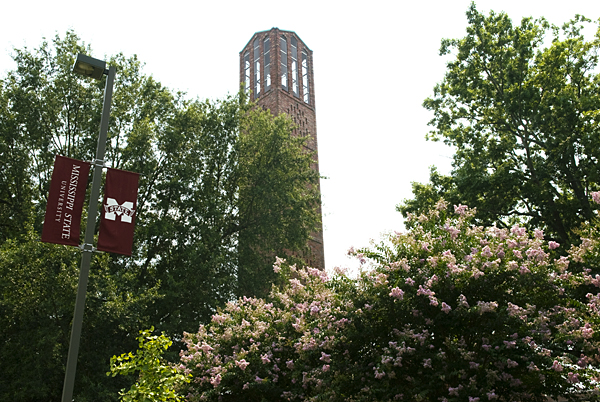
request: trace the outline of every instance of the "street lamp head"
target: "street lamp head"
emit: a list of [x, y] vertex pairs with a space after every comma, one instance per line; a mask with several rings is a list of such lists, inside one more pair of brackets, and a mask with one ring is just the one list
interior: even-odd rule
[[106, 72], [106, 62], [102, 60], [99, 60], [83, 54], [78, 54], [75, 63], [73, 67], [73, 72], [80, 74], [84, 76], [89, 77], [96, 79], [101, 79]]

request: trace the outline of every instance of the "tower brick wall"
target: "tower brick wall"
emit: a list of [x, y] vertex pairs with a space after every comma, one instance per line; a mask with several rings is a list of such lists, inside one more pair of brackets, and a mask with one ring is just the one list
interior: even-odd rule
[[[249, 93], [250, 98], [263, 108], [270, 110], [273, 115], [284, 113], [292, 118], [297, 127], [292, 134], [307, 138], [306, 147], [315, 154], [313, 167], [318, 173], [319, 169], [313, 64], [313, 53], [298, 36], [295, 32], [273, 29], [255, 33], [240, 53], [240, 82]], [[322, 224], [318, 231], [312, 234], [309, 243], [311, 256], [304, 256], [310, 266], [325, 269], [324, 256], [323, 233]], [[318, 212], [322, 217], [320, 204]]]

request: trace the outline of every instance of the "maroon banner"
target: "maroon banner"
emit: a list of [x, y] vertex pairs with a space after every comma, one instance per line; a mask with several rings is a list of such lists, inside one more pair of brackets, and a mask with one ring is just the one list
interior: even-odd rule
[[127, 255], [131, 255], [133, 242], [133, 237], [135, 225], [135, 213], [137, 205], [137, 198], [139, 174], [131, 172], [115, 169], [108, 169], [106, 179], [104, 202], [102, 203], [101, 221], [100, 225], [97, 249], [103, 251]]
[[45, 242], [76, 246], [79, 246], [81, 216], [87, 185], [90, 163], [56, 155], [50, 186], [46, 211], [41, 240]]

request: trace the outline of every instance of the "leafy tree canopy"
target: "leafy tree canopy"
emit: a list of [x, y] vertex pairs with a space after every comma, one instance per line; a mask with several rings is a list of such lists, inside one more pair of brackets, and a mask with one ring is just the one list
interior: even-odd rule
[[[92, 264], [75, 392], [76, 400], [114, 400], [124, 380], [110, 380], [105, 375], [110, 357], [123, 350], [132, 350], [138, 330], [153, 325], [173, 338], [209, 320], [217, 307], [241, 294], [261, 296], [276, 277], [270, 268], [272, 256], [302, 251], [319, 221], [318, 173], [311, 169], [312, 155], [304, 151], [303, 138], [292, 137], [292, 121], [284, 115], [276, 117], [248, 102], [241, 94], [214, 101], [190, 99], [161, 85], [156, 79], [143, 73], [143, 64], [136, 58], [119, 54], [107, 58], [108, 63], [117, 67], [105, 162], [107, 166], [141, 173], [133, 254], [131, 258], [105, 254], [96, 255]], [[0, 81], [0, 338], [0, 399], [24, 401], [57, 400], [60, 396], [74, 301], [79, 254], [62, 246], [38, 243], [55, 154], [89, 161], [94, 159], [105, 82], [82, 79], [71, 71], [76, 53], [92, 53], [72, 31], [34, 49], [14, 49], [15, 68]]]
[[478, 209], [478, 222], [508, 227], [515, 223], [543, 228], [549, 237], [566, 244], [578, 240], [575, 231], [584, 221], [591, 219], [595, 206], [589, 202], [589, 194], [600, 187], [599, 165], [600, 151], [600, 76], [597, 69], [600, 46], [600, 29], [590, 41], [583, 38], [582, 29], [591, 21], [579, 15], [559, 28], [542, 19], [525, 18], [516, 26], [505, 13], [484, 15], [478, 12], [473, 2], [467, 13], [468, 24], [466, 37], [459, 39], [443, 39], [440, 51], [441, 55], [452, 55], [444, 79], [434, 89], [434, 95], [423, 102], [424, 107], [433, 112], [429, 139], [441, 140], [455, 148], [452, 173], [448, 176], [441, 175], [433, 168], [428, 184], [413, 183], [414, 199], [406, 200], [397, 207], [403, 214], [424, 212], [442, 196], [454, 205], [465, 204]]

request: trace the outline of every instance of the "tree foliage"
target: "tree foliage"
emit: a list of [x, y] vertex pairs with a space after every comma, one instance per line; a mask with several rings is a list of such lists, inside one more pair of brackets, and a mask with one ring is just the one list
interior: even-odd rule
[[147, 402], [170, 401], [184, 401], [176, 392], [174, 388], [189, 381], [189, 377], [181, 374], [162, 359], [164, 352], [173, 344], [164, 334], [157, 336], [152, 334], [154, 328], [147, 330], [141, 330], [138, 338], [139, 346], [137, 354], [127, 353], [111, 357], [111, 368], [107, 375], [129, 375], [141, 372], [137, 381], [126, 393], [123, 389], [120, 393], [122, 402]]
[[[368, 249], [352, 252], [366, 265], [358, 279], [350, 279], [340, 271], [333, 279], [317, 269], [297, 269], [279, 258], [273, 267], [288, 281], [282, 288], [274, 287], [268, 299], [244, 298], [231, 302], [197, 332], [184, 334], [188, 350], [182, 353], [180, 370], [194, 379], [179, 390], [191, 401], [468, 401], [547, 401], [547, 397], [597, 401], [600, 360], [599, 308], [600, 266], [598, 237], [585, 238], [580, 246], [569, 249], [568, 256], [555, 255], [561, 244], [545, 240], [541, 229], [531, 233], [517, 225], [509, 229], [473, 225], [475, 211], [464, 206], [448, 207], [448, 203], [440, 200], [432, 211], [409, 217], [411, 228], [408, 232], [391, 234], [387, 240]], [[583, 287], [587, 292], [581, 301], [577, 296]], [[597, 233], [597, 221], [590, 230]]]
[[[214, 101], [189, 99], [183, 94], [170, 90], [142, 72], [143, 64], [136, 58], [118, 54], [106, 60], [117, 69], [109, 127], [105, 165], [140, 173], [135, 239], [132, 258], [99, 253], [92, 262], [75, 392], [77, 400], [112, 400], [128, 380], [111, 381], [105, 376], [110, 356], [132, 349], [139, 330], [153, 325], [173, 338], [209, 320], [216, 308], [239, 294], [259, 294], [275, 276], [247, 274], [271, 265], [272, 254], [300, 251], [319, 221], [316, 184], [320, 176], [309, 167], [313, 156], [303, 151], [303, 139], [291, 137], [292, 125], [286, 116], [276, 117], [248, 102], [242, 94]], [[0, 81], [0, 284], [0, 332], [1, 336], [0, 399], [25, 401], [56, 400], [60, 395], [74, 301], [79, 254], [62, 246], [38, 244], [55, 154], [88, 161], [94, 159], [102, 104], [104, 81], [86, 80], [71, 72], [76, 53], [92, 53], [72, 31], [63, 36], [44, 42], [38, 49], [14, 49], [16, 68]], [[31, 373], [11, 382], [18, 373]], [[36, 339], [34, 348], [24, 340]], [[21, 288], [31, 291], [21, 298]], [[20, 349], [22, 357], [10, 354]]]
[[424, 107], [433, 112], [431, 139], [441, 140], [455, 148], [452, 173], [446, 177], [433, 170], [429, 184], [413, 183], [414, 200], [406, 200], [398, 208], [405, 215], [426, 210], [442, 196], [453, 204], [466, 204], [477, 208], [479, 222], [509, 227], [517, 222], [543, 228], [550, 237], [564, 243], [577, 241], [576, 229], [585, 221], [591, 219], [595, 206], [589, 202], [589, 193], [599, 188], [600, 127], [598, 123], [600, 104], [600, 77], [597, 70], [600, 45], [600, 31], [588, 42], [581, 31], [590, 21], [580, 15], [559, 28], [542, 19], [524, 18], [519, 25], [514, 25], [507, 14], [490, 12], [489, 17], [479, 13], [473, 3], [467, 12], [467, 35], [460, 39], [443, 39], [440, 51], [441, 55], [452, 55], [444, 79], [434, 89], [434, 95], [423, 102]]
[[[71, 247], [45, 244], [35, 238], [40, 236], [29, 228], [27, 235], [17, 240], [9, 240], [0, 246], [0, 357], [0, 399], [25, 401], [60, 400], [79, 275], [80, 253]], [[118, 276], [111, 274], [108, 255], [95, 255], [92, 261], [82, 338], [80, 349], [75, 393], [81, 401], [114, 400], [117, 390], [127, 385], [127, 380], [110, 381], [99, 370], [106, 371], [109, 357], [126, 349], [132, 349], [136, 342], [128, 336], [147, 320], [146, 306], [158, 297], [156, 289], [137, 290], [131, 276], [125, 272]]]

